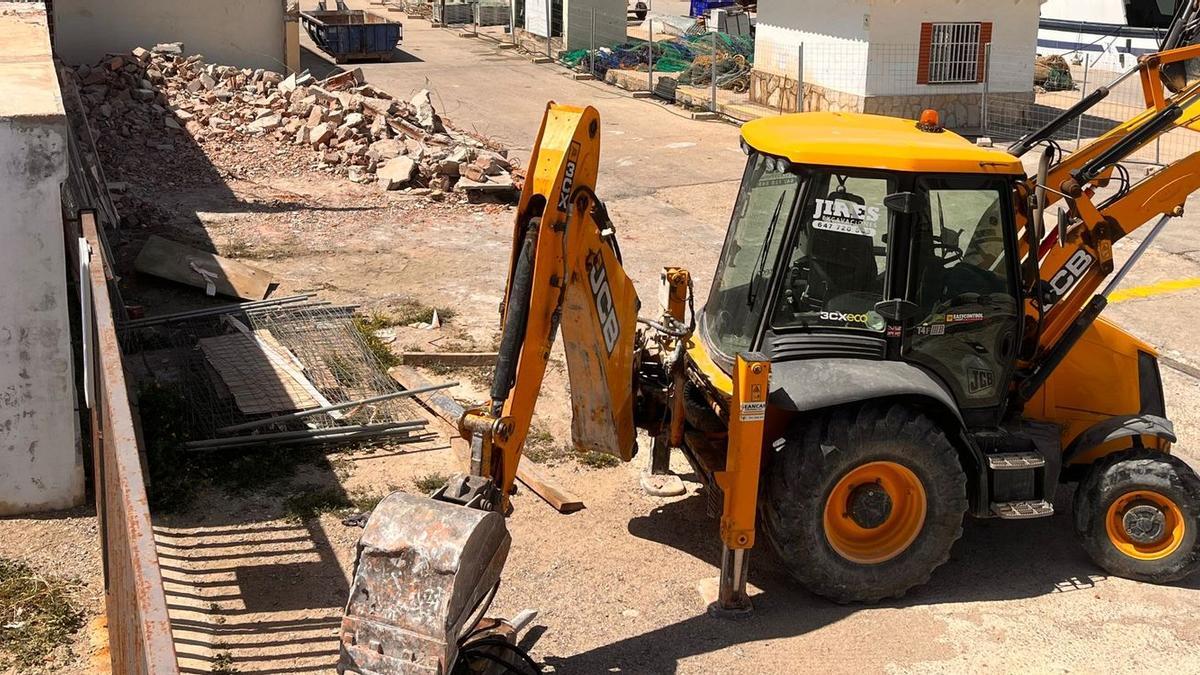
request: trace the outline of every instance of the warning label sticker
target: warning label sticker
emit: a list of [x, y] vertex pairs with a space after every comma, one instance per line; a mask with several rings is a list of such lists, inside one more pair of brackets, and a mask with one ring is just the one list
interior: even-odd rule
[[740, 416], [740, 421], [747, 422], [761, 421], [765, 419], [766, 404], [765, 400], [760, 402], [745, 402], [741, 403]]

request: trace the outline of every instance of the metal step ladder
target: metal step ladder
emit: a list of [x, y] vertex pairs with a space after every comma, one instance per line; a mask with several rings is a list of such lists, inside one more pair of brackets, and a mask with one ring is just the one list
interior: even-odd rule
[[1038, 518], [1052, 516], [1055, 512], [1052, 504], [1045, 500], [1031, 500], [1029, 501], [993, 502], [990, 506], [991, 512], [999, 518], [1016, 520]]

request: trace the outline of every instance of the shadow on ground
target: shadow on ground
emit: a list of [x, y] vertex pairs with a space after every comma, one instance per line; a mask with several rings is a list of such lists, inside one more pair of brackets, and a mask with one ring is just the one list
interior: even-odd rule
[[[1048, 519], [1022, 522], [966, 519], [963, 537], [954, 547], [950, 561], [934, 573], [931, 583], [915, 589], [903, 598], [873, 606], [839, 605], [808, 593], [794, 582], [761, 533], [750, 558], [749, 581], [762, 592], [753, 596], [754, 613], [741, 619], [716, 618], [705, 614], [562, 659], [547, 659], [561, 673], [610, 672], [617, 668], [634, 672], [675, 673], [686, 658], [748, 643], [794, 637], [831, 625], [857, 612], [876, 607], [890, 608], [1017, 599], [1090, 589], [1107, 579], [1075, 542], [1070, 519], [1070, 500], [1068, 494], [1059, 494], [1057, 515]], [[716, 535], [716, 522], [705, 514], [706, 498], [703, 494], [668, 504], [628, 523], [632, 535], [680, 550], [719, 568], [720, 542]], [[712, 536], [696, 536], [707, 531]]]

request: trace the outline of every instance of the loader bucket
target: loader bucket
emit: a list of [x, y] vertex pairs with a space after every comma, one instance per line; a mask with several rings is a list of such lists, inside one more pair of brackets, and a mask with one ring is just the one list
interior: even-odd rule
[[340, 630], [341, 640], [338, 672], [368, 675], [448, 673], [457, 655], [457, 639], [471, 626], [465, 626], [499, 578], [511, 543], [502, 515], [399, 492], [389, 495], [373, 510], [358, 544], [351, 589]]

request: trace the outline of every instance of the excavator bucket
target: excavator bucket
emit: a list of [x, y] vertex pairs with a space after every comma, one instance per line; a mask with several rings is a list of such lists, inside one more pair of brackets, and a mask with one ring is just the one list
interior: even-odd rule
[[339, 673], [374, 675], [442, 674], [450, 672], [458, 653], [458, 639], [473, 627], [467, 625], [498, 581], [512, 541], [500, 513], [484, 511], [424, 497], [396, 492], [384, 499], [374, 510], [359, 541], [350, 594], [341, 627]]

